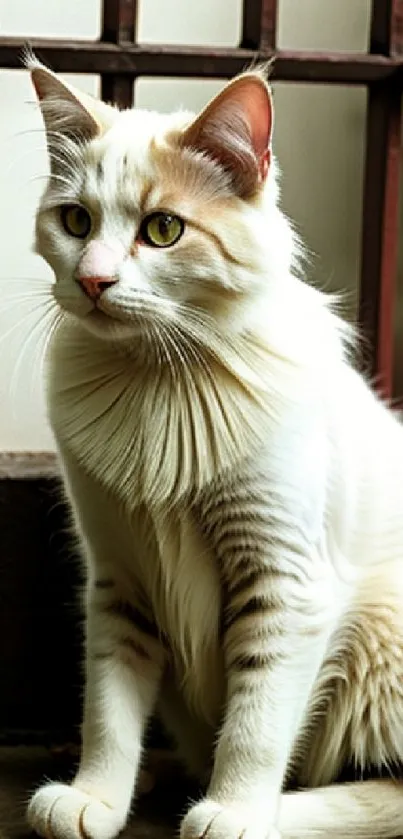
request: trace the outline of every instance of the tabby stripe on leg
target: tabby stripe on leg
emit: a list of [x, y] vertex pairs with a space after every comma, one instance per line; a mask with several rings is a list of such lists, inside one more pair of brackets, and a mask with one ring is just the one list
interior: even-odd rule
[[122, 646], [126, 648], [133, 653], [138, 657], [144, 660], [151, 660], [150, 656], [143, 646], [139, 643], [131, 638], [127, 637], [121, 641]]
[[230, 555], [233, 557], [234, 553], [243, 553], [248, 552], [252, 557], [257, 555], [262, 556], [262, 545], [266, 542], [269, 547], [270, 543], [268, 539], [259, 535], [257, 539], [257, 533], [252, 533], [248, 534], [245, 530], [241, 529], [236, 533], [226, 532], [217, 536], [215, 544], [221, 556]]
[[114, 582], [112, 578], [100, 578], [95, 581], [95, 587], [99, 589], [108, 589], [113, 588], [114, 584]]
[[297, 573], [291, 570], [285, 569], [280, 570], [277, 566], [262, 562], [258, 563], [251, 561], [250, 557], [243, 553], [239, 560], [234, 556], [232, 567], [232, 575], [226, 583], [229, 596], [234, 597], [249, 588], [256, 587], [265, 582], [271, 584], [273, 588], [280, 582], [300, 584], [300, 578]]
[[228, 612], [225, 621], [225, 629], [226, 631], [236, 623], [239, 619], [247, 616], [256, 615], [266, 616], [273, 615], [278, 615], [282, 610], [282, 605], [278, 599], [272, 599], [267, 596], [258, 596], [254, 595], [245, 603], [234, 612], [231, 614], [231, 604], [228, 605]]
[[158, 628], [155, 623], [147, 618], [135, 607], [126, 601], [120, 600], [115, 600], [103, 607], [103, 610], [126, 620], [132, 624], [143, 633], [157, 639], [161, 638]]
[[108, 661], [113, 657], [113, 653], [108, 653], [94, 652], [89, 655], [90, 660], [95, 661]]
[[107, 661], [113, 658], [119, 650], [119, 648], [127, 649], [141, 659], [150, 661], [151, 657], [142, 644], [129, 637], [124, 637], [118, 642], [114, 651], [102, 652], [92, 652], [90, 655], [90, 659], [96, 661]]
[[271, 570], [263, 567], [257, 568], [253, 568], [250, 563], [246, 559], [244, 570], [240, 572], [238, 565], [235, 565], [234, 570], [234, 578], [232, 581], [228, 581], [227, 588], [230, 597], [233, 598], [251, 589], [258, 588], [259, 583], [267, 582], [271, 580], [272, 575]]
[[[223, 528], [228, 529], [235, 527], [239, 524], [239, 509], [233, 510], [229, 509], [224, 512], [222, 508], [217, 508], [208, 514], [208, 525], [211, 533], [215, 533]], [[249, 528], [265, 527], [267, 523], [267, 509], [263, 508], [260, 510], [251, 505], [247, 509], [243, 508], [244, 522], [248, 524]]]
[[276, 550], [280, 549], [285, 557], [305, 557], [307, 550], [307, 544], [305, 539], [298, 540], [295, 533], [289, 536], [275, 534], [275, 529], [272, 537], [269, 523], [265, 532], [261, 532], [257, 529], [248, 531], [247, 527], [238, 524], [236, 530], [222, 530], [216, 537], [215, 545], [217, 550], [223, 559], [227, 556], [233, 559], [236, 554], [244, 554], [246, 551], [252, 557], [258, 555], [262, 556], [262, 552], [266, 549], [267, 553], [271, 553], [274, 542], [276, 545]]
[[265, 670], [276, 664], [278, 661], [278, 656], [274, 653], [247, 653], [243, 654], [241, 653], [231, 658], [231, 667], [239, 671]]
[[201, 508], [203, 519], [211, 521], [216, 515], [220, 521], [224, 521], [223, 514], [227, 520], [237, 515], [240, 507], [247, 517], [255, 515], [256, 516], [263, 512], [265, 520], [267, 520], [267, 511], [269, 506], [273, 509], [282, 506], [282, 498], [272, 490], [269, 498], [267, 492], [257, 492], [256, 485], [259, 476], [255, 476], [253, 483], [248, 481], [238, 482], [235, 487], [227, 487], [220, 481], [210, 487], [208, 494], [202, 501]]

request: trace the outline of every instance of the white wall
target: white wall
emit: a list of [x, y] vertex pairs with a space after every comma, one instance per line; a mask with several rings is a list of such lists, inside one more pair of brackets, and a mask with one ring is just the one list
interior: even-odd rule
[[[42, 328], [37, 324], [39, 299], [34, 293], [50, 272], [30, 251], [34, 211], [47, 169], [43, 134], [27, 73], [0, 71], [0, 98], [2, 118], [0, 129], [0, 288], [3, 296], [0, 306], [0, 450], [44, 449], [52, 447], [51, 436], [46, 424], [43, 405], [38, 334]], [[276, 83], [275, 88], [276, 122], [275, 148], [283, 169], [283, 202], [286, 210], [295, 220], [312, 253], [312, 277], [323, 286], [348, 290], [350, 309], [354, 309], [358, 272], [365, 109], [365, 90]], [[284, 48], [366, 50], [371, 0], [280, 0], [279, 43]], [[140, 4], [139, 39], [144, 41], [214, 45], [235, 45], [239, 38], [241, 0], [204, 0], [199, 5], [186, 0], [145, 0]], [[99, 7], [95, 0], [51, 0], [12, 0], [0, 0], [0, 30], [2, 34], [71, 37], [97, 37], [100, 25]], [[213, 80], [140, 79], [135, 87], [137, 105], [167, 110], [180, 105], [198, 109], [222, 86]], [[94, 93], [98, 89], [97, 77], [75, 77], [76, 84]]]

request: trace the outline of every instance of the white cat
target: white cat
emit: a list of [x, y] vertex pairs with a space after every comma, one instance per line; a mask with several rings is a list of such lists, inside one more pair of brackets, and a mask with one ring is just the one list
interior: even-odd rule
[[[49, 412], [87, 568], [87, 667], [82, 756], [73, 785], [50, 783], [37, 790], [28, 807], [31, 826], [48, 839], [111, 839], [126, 823], [139, 768], [145, 724], [157, 704], [192, 772], [208, 780], [207, 797], [191, 806], [181, 825], [181, 839], [263, 839], [279, 830], [285, 837], [354, 835], [368, 837], [403, 835], [403, 789], [392, 780], [332, 786], [344, 764], [393, 768], [403, 757], [403, 431], [396, 417], [376, 397], [349, 361], [350, 334], [322, 294], [301, 282], [293, 265], [297, 245], [279, 206], [271, 144], [273, 109], [268, 85], [259, 69], [232, 80], [199, 116], [117, 110], [78, 93], [32, 59], [32, 77], [45, 121], [52, 173], [37, 216], [37, 249], [55, 271], [54, 299], [65, 315], [51, 342], [47, 383]], [[314, 790], [280, 794], [290, 771], [300, 784]]]

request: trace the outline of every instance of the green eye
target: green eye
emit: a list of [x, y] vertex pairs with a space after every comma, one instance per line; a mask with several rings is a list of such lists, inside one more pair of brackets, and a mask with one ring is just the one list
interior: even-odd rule
[[83, 207], [79, 205], [66, 205], [61, 208], [61, 219], [64, 229], [68, 234], [77, 238], [86, 238], [91, 230], [91, 218], [87, 210]]
[[164, 248], [169, 247], [176, 243], [182, 235], [184, 231], [184, 222], [180, 217], [164, 212], [156, 212], [143, 219], [140, 229], [140, 233], [145, 243], [151, 246]]

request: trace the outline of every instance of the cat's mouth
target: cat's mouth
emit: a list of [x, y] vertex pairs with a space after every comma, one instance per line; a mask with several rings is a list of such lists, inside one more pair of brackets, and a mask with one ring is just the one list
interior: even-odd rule
[[95, 304], [94, 308], [89, 314], [92, 320], [102, 323], [109, 321], [113, 321], [126, 324], [131, 323], [136, 324], [139, 320], [144, 318], [144, 311], [143, 307], [139, 306], [127, 308], [127, 307], [101, 299]]
[[97, 306], [95, 305], [93, 309], [85, 316], [92, 321], [102, 323], [111, 320], [111, 316], [103, 311]]
[[144, 322], [147, 317], [147, 313], [142, 306], [127, 308], [105, 300], [97, 302], [91, 310], [85, 315], [84, 321], [92, 333], [94, 332], [105, 337], [112, 334], [116, 338], [137, 338], [144, 330]]
[[101, 323], [110, 321], [133, 326], [133, 329], [152, 323], [161, 318], [171, 318], [175, 307], [172, 302], [154, 292], [145, 292], [141, 290], [136, 291], [131, 288], [130, 293], [121, 293], [117, 296], [109, 296], [108, 292], [102, 295], [94, 304], [94, 308], [90, 313], [92, 319]]

